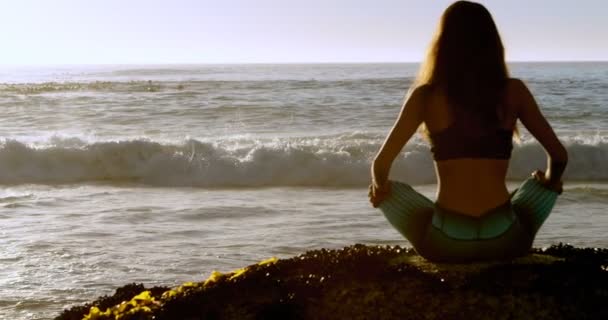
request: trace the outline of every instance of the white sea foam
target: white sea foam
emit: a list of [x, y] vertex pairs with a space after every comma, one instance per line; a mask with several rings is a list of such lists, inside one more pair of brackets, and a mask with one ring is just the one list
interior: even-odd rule
[[[8, 140], [0, 145], [0, 184], [38, 183], [43, 184], [90, 183], [135, 183], [153, 186], [186, 186], [210, 188], [242, 187], [301, 186], [337, 187], [359, 187], [368, 183], [371, 159], [380, 146], [378, 138], [355, 135], [314, 138], [288, 139], [204, 142], [191, 139], [179, 144], [165, 144], [147, 140], [86, 143], [54, 139], [55, 145], [45, 147], [33, 146], [14, 140]], [[608, 181], [608, 144], [604, 141], [586, 141], [575, 140], [566, 143], [570, 156], [570, 161], [565, 177], [570, 180], [589, 181]], [[409, 144], [393, 165], [392, 177], [414, 184], [433, 183], [435, 179], [431, 155], [428, 146], [418, 143]], [[508, 178], [515, 180], [528, 176], [533, 169], [544, 169], [546, 157], [542, 147], [536, 143], [527, 142], [515, 147], [509, 171]]]

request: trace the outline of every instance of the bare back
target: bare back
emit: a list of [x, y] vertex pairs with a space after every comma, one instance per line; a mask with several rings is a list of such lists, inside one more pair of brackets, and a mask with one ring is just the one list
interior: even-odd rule
[[[509, 201], [509, 195], [505, 182], [509, 162], [507, 158], [481, 157], [458, 157], [447, 160], [434, 161], [438, 180], [437, 203], [441, 207], [473, 216], [479, 216]], [[372, 185], [375, 190], [386, 184], [391, 163], [423, 122], [432, 135], [441, 132], [452, 125], [454, 120], [444, 93], [425, 85], [414, 89], [404, 104], [398, 118], [372, 164]], [[509, 79], [502, 98], [499, 116], [501, 128], [495, 129], [513, 130], [518, 119], [547, 151], [548, 167], [546, 176], [559, 182], [568, 158], [566, 150], [541, 112], [534, 98], [524, 83], [517, 79]]]
[[[509, 161], [504, 159], [470, 158], [460, 158], [447, 160], [435, 161], [435, 165], [438, 182], [437, 199], [438, 206], [473, 216], [480, 216], [492, 209], [497, 207], [509, 201], [509, 193], [506, 187], [505, 182]], [[438, 133], [450, 127], [455, 121], [453, 113], [450, 109], [447, 99], [444, 93], [437, 89], [430, 89], [426, 97], [424, 123], [431, 134]], [[500, 110], [500, 126], [505, 129], [512, 130], [516, 124], [518, 112], [517, 94], [511, 85], [507, 85], [505, 95]]]

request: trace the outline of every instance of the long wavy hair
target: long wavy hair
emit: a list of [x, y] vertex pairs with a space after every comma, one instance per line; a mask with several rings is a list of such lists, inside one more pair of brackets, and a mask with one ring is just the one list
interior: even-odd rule
[[[445, 93], [453, 116], [465, 114], [478, 120], [485, 127], [496, 127], [502, 119], [500, 107], [502, 95], [509, 76], [505, 60], [504, 49], [498, 30], [490, 13], [482, 4], [466, 1], [457, 1], [448, 7], [442, 15], [439, 25], [413, 87], [428, 85], [434, 88], [438, 88]], [[423, 125], [422, 130], [424, 134], [428, 136], [428, 132]]]

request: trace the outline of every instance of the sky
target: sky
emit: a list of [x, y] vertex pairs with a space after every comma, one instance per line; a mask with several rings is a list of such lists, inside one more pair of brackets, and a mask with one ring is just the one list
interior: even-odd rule
[[[443, 11], [452, 1], [432, 0], [144, 0], [0, 0], [0, 65], [207, 63], [286, 63], [309, 62], [416, 62], [422, 59]], [[604, 0], [480, 0], [492, 13], [502, 35], [509, 61], [555, 61], [608, 60], [608, 2]]]

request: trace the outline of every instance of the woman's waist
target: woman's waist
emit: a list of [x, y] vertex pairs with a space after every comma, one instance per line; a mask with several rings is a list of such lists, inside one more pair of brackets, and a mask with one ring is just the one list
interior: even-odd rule
[[460, 158], [456, 159], [435, 161], [435, 166], [440, 177], [452, 177], [456, 179], [463, 177], [477, 179], [482, 179], [487, 177], [492, 178], [503, 176], [505, 176], [508, 169], [509, 163], [508, 159], [476, 158]]
[[466, 183], [462, 184], [452, 184], [440, 183], [436, 202], [439, 207], [466, 215], [475, 217], [479, 217], [496, 208], [502, 206], [510, 200], [510, 195], [504, 183], [498, 184], [488, 184], [482, 185]]

